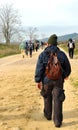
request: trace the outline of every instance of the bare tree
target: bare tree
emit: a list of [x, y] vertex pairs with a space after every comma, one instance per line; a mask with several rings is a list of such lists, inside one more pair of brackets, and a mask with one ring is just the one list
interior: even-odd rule
[[15, 35], [15, 34], [19, 33], [19, 29], [21, 22], [20, 17], [18, 11], [14, 9], [12, 5], [6, 5], [8, 4], [1, 6], [0, 11], [0, 33], [2, 33], [5, 40], [6, 44], [10, 44], [10, 43], [12, 39]]
[[29, 40], [35, 40], [38, 36], [37, 31], [39, 30], [35, 27], [29, 27], [26, 32], [27, 32], [27, 36], [29, 37]]
[[43, 40], [46, 36], [46, 34], [41, 34]]

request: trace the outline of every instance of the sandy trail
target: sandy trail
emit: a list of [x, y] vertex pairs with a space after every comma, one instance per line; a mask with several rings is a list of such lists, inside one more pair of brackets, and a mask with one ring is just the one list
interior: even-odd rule
[[[34, 52], [33, 55], [32, 59], [28, 56], [23, 59], [20, 54], [18, 55], [11, 56], [4, 58], [0, 59], [0, 130], [44, 130], [42, 129], [49, 130], [55, 130], [58, 128], [55, 128], [54, 124], [52, 121], [48, 121], [44, 118], [43, 113], [43, 100], [41, 96], [40, 95], [40, 90], [37, 89], [36, 84], [34, 81], [34, 76], [35, 68], [38, 56], [41, 51], [40, 49], [38, 52]], [[78, 59], [77, 59], [73, 58], [75, 59], [70, 60], [72, 68], [72, 72], [71, 75], [68, 80], [65, 81], [64, 87], [66, 95], [66, 99], [63, 105], [64, 117], [63, 124], [60, 130], [78, 130], [78, 91], [71, 85], [70, 81], [71, 77], [72, 79], [77, 77], [78, 69], [77, 65], [78, 61]]]

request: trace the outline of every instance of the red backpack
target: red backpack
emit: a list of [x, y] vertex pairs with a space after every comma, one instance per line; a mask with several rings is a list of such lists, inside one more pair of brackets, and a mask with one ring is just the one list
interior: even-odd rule
[[62, 75], [62, 69], [59, 59], [58, 61], [57, 53], [52, 53], [51, 52], [50, 57], [46, 66], [46, 68], [45, 73], [48, 78], [54, 80], [58, 80]]

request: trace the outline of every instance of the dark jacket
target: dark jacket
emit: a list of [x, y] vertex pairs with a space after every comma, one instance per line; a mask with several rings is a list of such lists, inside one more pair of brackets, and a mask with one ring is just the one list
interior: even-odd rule
[[48, 46], [39, 56], [36, 67], [35, 74], [35, 82], [40, 83], [38, 82], [42, 82], [44, 84], [48, 83], [51, 79], [48, 79], [45, 75], [45, 70], [50, 54], [48, 53], [53, 52], [57, 52], [58, 58], [61, 64], [62, 68], [63, 71], [62, 76], [63, 79], [69, 76], [71, 72], [71, 67], [68, 59], [65, 53], [62, 51], [56, 46], [51, 45], [53, 46]]

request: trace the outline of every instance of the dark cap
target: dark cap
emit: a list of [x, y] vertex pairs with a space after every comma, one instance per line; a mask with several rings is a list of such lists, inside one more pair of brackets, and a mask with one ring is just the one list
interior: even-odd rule
[[71, 38], [67, 41], [72, 42], [72, 38]]
[[54, 34], [50, 36], [48, 40], [48, 44], [55, 45], [57, 45], [57, 38], [56, 34]]

